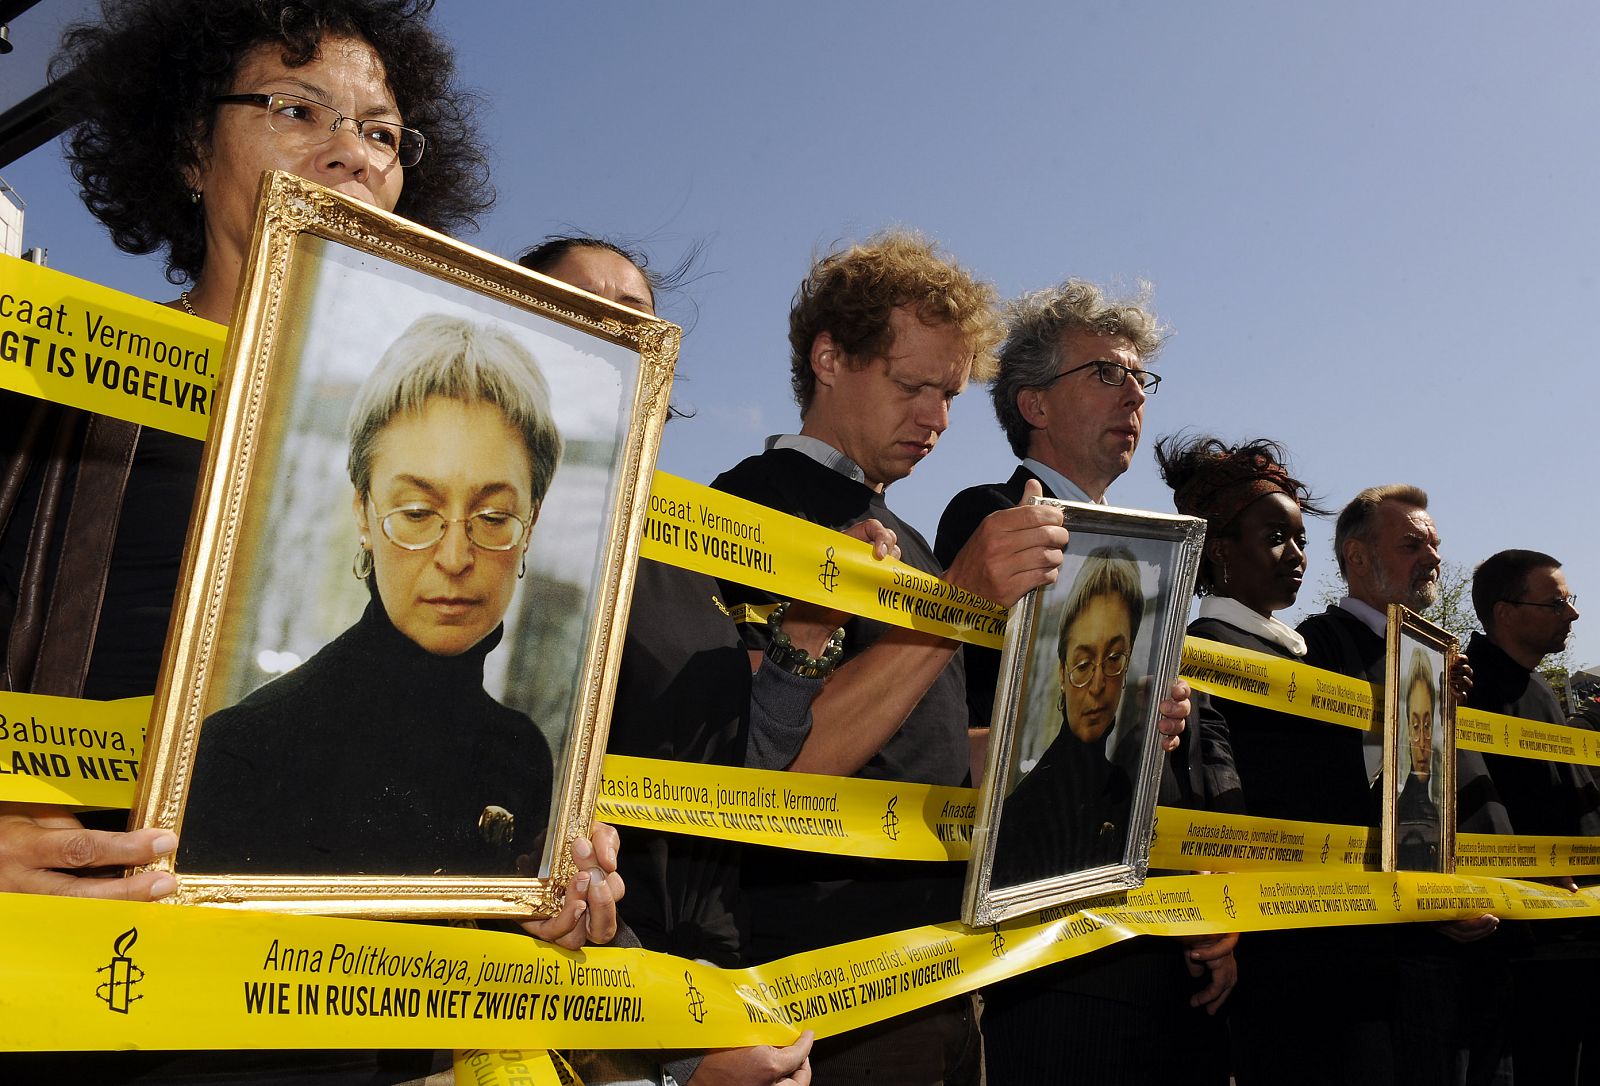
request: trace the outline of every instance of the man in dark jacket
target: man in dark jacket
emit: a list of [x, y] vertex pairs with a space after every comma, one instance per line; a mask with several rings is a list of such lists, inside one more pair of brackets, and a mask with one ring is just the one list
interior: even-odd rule
[[[1490, 1016], [1479, 1022], [1503, 972], [1502, 940], [1480, 947], [1452, 947], [1447, 940], [1470, 944], [1493, 934], [1500, 921], [1486, 914], [1473, 919], [1395, 929], [1369, 928], [1331, 935], [1343, 947], [1347, 966], [1363, 955], [1360, 965], [1348, 970], [1357, 991], [1391, 993], [1392, 1000], [1364, 999], [1359, 1034], [1368, 1050], [1366, 1061], [1403, 1083], [1453, 1082], [1457, 1036], [1464, 1031], [1484, 1045], [1473, 1055], [1475, 1068], [1491, 1067], [1499, 1059]], [[1402, 483], [1364, 489], [1339, 513], [1333, 548], [1349, 593], [1334, 606], [1303, 621], [1298, 628], [1308, 645], [1306, 663], [1381, 685], [1384, 681], [1387, 608], [1396, 603], [1422, 613], [1438, 599], [1440, 536], [1427, 509], [1428, 495], [1420, 488]], [[1318, 772], [1329, 801], [1325, 821], [1375, 825], [1381, 817], [1382, 730], [1362, 734], [1340, 728], [1328, 738], [1338, 749], [1323, 759]], [[1512, 829], [1480, 753], [1457, 749], [1457, 827], [1461, 832], [1506, 833]], [[1375, 689], [1375, 704], [1382, 705], [1382, 693]]]
[[[1466, 653], [1474, 671], [1474, 685], [1466, 704], [1475, 709], [1557, 725], [1567, 722], [1556, 694], [1536, 669], [1546, 656], [1562, 650], [1579, 615], [1559, 561], [1545, 553], [1517, 549], [1498, 552], [1475, 568], [1472, 586], [1473, 606], [1485, 632], [1473, 634]], [[1597, 1045], [1590, 1026], [1598, 1009], [1588, 981], [1600, 950], [1587, 925], [1557, 921], [1517, 926], [1512, 962], [1511, 1041], [1517, 1078], [1529, 1081], [1573, 1081], [1581, 1039], [1589, 1052]], [[1600, 794], [1588, 766], [1494, 754], [1483, 755], [1517, 834], [1566, 836], [1600, 834]]]
[[[991, 514], [1016, 504], [1034, 479], [1045, 497], [1102, 504], [1108, 487], [1127, 470], [1141, 435], [1145, 402], [1161, 379], [1146, 368], [1161, 347], [1165, 331], [1142, 303], [1109, 301], [1093, 283], [1070, 279], [1060, 286], [1025, 296], [1011, 306], [991, 395], [997, 418], [1020, 464], [1008, 482], [971, 487], [952, 498], [941, 519], [934, 552], [940, 562], [951, 562]], [[983, 1026], [990, 1083], [1225, 1083], [1225, 1029], [1207, 1016], [1221, 1008], [1235, 982], [1234, 935], [1183, 940], [1139, 939], [988, 988]], [[1205, 806], [1222, 790], [1238, 791], [1224, 731], [1192, 715], [1189, 733], [1168, 763], [1161, 785], [1162, 804]], [[963, 645], [969, 719], [981, 735], [990, 721], [1000, 666], [999, 651]]]

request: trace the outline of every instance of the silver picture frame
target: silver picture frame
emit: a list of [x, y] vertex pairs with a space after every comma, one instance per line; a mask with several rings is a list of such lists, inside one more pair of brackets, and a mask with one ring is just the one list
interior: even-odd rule
[[1011, 608], [965, 883], [962, 921], [972, 926], [991, 924], [1040, 909], [1139, 887], [1146, 876], [1156, 800], [1165, 757], [1157, 725], [1159, 703], [1176, 677], [1206, 527], [1202, 519], [1049, 499], [1037, 501], [1061, 509], [1071, 538], [1057, 583], [1033, 591]]

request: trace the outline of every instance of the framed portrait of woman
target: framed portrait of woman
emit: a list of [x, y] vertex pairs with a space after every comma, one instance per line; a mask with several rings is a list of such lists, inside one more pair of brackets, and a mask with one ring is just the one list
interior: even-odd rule
[[1459, 641], [1444, 629], [1398, 604], [1388, 607], [1384, 701], [1382, 864], [1383, 871], [1454, 872], [1455, 806], [1455, 695], [1449, 679], [1459, 654]]
[[1204, 536], [1204, 520], [1039, 498], [1061, 509], [1071, 537], [1059, 579], [1019, 601], [1009, 616], [984, 777], [981, 783], [965, 889], [963, 919], [969, 925], [989, 924], [1038, 909], [1142, 885], [1146, 870], [1163, 755], [1156, 723], [1160, 699], [1177, 675], [1187, 614]]
[[133, 823], [177, 832], [175, 902], [348, 915], [527, 918], [553, 915], [573, 874], [568, 843], [589, 833], [637, 551], [680, 336], [676, 326], [569, 287], [288, 174], [264, 175], [253, 246], [234, 314]]

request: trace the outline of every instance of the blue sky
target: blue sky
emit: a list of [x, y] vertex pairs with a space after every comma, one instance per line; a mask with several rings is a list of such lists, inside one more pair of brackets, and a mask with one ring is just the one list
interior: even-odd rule
[[[1410, 481], [1429, 489], [1447, 558], [1470, 564], [1513, 545], [1550, 551], [1594, 613], [1575, 628], [1577, 662], [1600, 663], [1596, 418], [1600, 392], [1590, 326], [1600, 307], [1598, 7], [1581, 4], [1106, 4], [1102, 5], [889, 3], [556, 5], [483, 1], [442, 4], [436, 21], [457, 45], [466, 82], [481, 92], [500, 201], [469, 242], [508, 255], [548, 232], [573, 228], [639, 238], [662, 266], [704, 241], [699, 277], [663, 313], [694, 324], [681, 360], [677, 399], [698, 415], [669, 427], [660, 466], [702, 482], [798, 422], [787, 392], [786, 307], [814, 253], [894, 223], [923, 229], [1008, 296], [1077, 275], [1129, 290], [1148, 280], [1156, 308], [1175, 333], [1158, 366], [1167, 381], [1147, 409], [1145, 444], [1110, 496], [1119, 505], [1170, 510], [1150, 453], [1155, 437], [1182, 428], [1285, 442], [1299, 474], [1337, 506], [1370, 483]], [[4, 170], [29, 205], [28, 243], [48, 246], [52, 266], [152, 297], [171, 297], [154, 260], [116, 255], [77, 202], [53, 147]], [[931, 534], [946, 499], [962, 487], [1008, 476], [1012, 462], [981, 388], [962, 396], [939, 449], [889, 495], [899, 512]], [[1330, 524], [1313, 523], [1304, 612], [1333, 573]], [[48, 37], [49, 11], [13, 25], [13, 40]], [[6, 101], [29, 50], [0, 60]]]

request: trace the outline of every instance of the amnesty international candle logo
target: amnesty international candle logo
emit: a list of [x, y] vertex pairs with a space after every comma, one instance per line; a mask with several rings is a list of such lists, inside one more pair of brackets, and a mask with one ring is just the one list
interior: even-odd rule
[[1392, 903], [1396, 913], [1402, 910], [1402, 904], [1398, 880], [1391, 885], [1392, 895]]
[[1509, 734], [1509, 722], [1503, 723], [1503, 733], [1502, 738], [1503, 744], [1508, 750], [1511, 745]]
[[1329, 858], [1330, 850], [1331, 834], [1325, 834], [1325, 838], [1319, 854], [1320, 862], [1325, 864]]
[[108, 980], [96, 988], [96, 997], [105, 1002], [110, 1010], [117, 1013], [128, 1014], [130, 1003], [144, 997], [132, 994], [132, 987], [144, 979], [145, 973], [126, 955], [138, 938], [137, 928], [131, 928], [115, 938], [113, 945], [114, 955], [108, 965], [98, 968], [97, 973], [109, 973]]
[[991, 955], [998, 959], [1004, 959], [1006, 955], [1006, 940], [998, 924], [991, 925], [993, 933], [991, 941]]
[[1224, 909], [1231, 921], [1237, 917], [1237, 906], [1229, 891], [1228, 885], [1224, 884], [1222, 891], [1222, 898]]
[[688, 1012], [697, 1024], [703, 1024], [707, 1016], [706, 1004], [703, 994], [694, 983], [692, 975], [689, 971], [685, 971], [684, 978], [687, 983], [686, 995]]
[[1550, 856], [1549, 861], [1550, 865], [1555, 866], [1557, 863], [1558, 853], [1557, 844], [1552, 841], [1550, 848]]
[[881, 819], [882, 829], [885, 835], [891, 840], [897, 841], [899, 836], [899, 818], [895, 811], [898, 800], [898, 795], [893, 795], [888, 799], [885, 812]]
[[834, 560], [836, 550], [831, 546], [826, 549], [824, 562], [820, 564], [820, 572], [817, 579], [824, 589], [830, 593], [834, 592], [841, 573], [841, 569]]
[[1295, 674], [1293, 670], [1290, 671], [1290, 681], [1286, 690], [1287, 699], [1290, 703], [1294, 702], [1297, 692], [1297, 684]]

